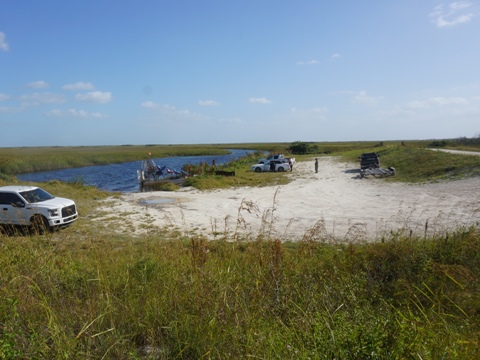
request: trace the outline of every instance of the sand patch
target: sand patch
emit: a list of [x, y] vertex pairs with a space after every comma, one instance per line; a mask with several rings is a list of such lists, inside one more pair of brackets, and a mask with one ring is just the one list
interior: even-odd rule
[[294, 181], [286, 185], [267, 187], [248, 187], [222, 190], [204, 191], [188, 188], [175, 192], [128, 193], [108, 200], [108, 205], [100, 210], [124, 215], [128, 222], [135, 225], [131, 232], [138, 234], [166, 227], [178, 230], [186, 234], [200, 234], [212, 238], [244, 236], [252, 238], [262, 235], [288, 240], [299, 240], [306, 236], [317, 238], [356, 239], [367, 238], [372, 239], [398, 231], [418, 234], [442, 232], [462, 226], [480, 225], [480, 177], [462, 180], [429, 184], [418, 184], [412, 185], [388, 182], [375, 178], [360, 178], [357, 164], [342, 163], [333, 157], [319, 158], [319, 173], [314, 173], [314, 161], [297, 163], [291, 175]]

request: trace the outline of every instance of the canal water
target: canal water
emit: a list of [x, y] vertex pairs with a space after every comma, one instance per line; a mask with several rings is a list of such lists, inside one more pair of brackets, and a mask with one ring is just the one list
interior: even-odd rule
[[[139, 186], [137, 178], [137, 170], [141, 168], [142, 162], [139, 161], [115, 164], [103, 165], [64, 169], [52, 171], [29, 173], [17, 175], [17, 178], [22, 181], [39, 182], [45, 182], [53, 180], [58, 180], [64, 182], [80, 182], [86, 185], [94, 186], [102, 190], [117, 192], [135, 192], [139, 191]], [[253, 151], [247, 150], [229, 149], [230, 153], [226, 155], [204, 156], [189, 156], [158, 158], [152, 158], [158, 166], [164, 166], [178, 171], [186, 164], [198, 164], [207, 162], [211, 165], [213, 160], [219, 165], [225, 164], [231, 161], [242, 157]]]

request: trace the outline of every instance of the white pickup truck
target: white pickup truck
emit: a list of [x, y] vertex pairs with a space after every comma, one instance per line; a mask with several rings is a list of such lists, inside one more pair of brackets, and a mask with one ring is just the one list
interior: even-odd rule
[[11, 226], [25, 226], [38, 233], [42, 233], [55, 228], [68, 226], [78, 219], [78, 215], [75, 201], [68, 199], [54, 196], [39, 187], [14, 185], [8, 186], [0, 187], [0, 228], [8, 229]]
[[282, 159], [278, 160], [270, 160], [263, 164], [264, 163], [259, 163], [251, 166], [251, 170], [255, 172], [279, 172], [290, 171], [291, 167], [287, 159]]
[[272, 154], [264, 158], [259, 160], [258, 163], [260, 164], [264, 164], [272, 160], [284, 160], [288, 162], [289, 161], [293, 164], [291, 165], [295, 164], [295, 158], [287, 158], [282, 154]]

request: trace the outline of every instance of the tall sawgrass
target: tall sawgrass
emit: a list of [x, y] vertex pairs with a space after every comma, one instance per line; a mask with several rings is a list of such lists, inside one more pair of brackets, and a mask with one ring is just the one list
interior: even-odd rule
[[148, 145], [144, 146], [100, 146], [78, 147], [60, 147], [4, 148], [0, 148], [0, 173], [12, 175], [22, 173], [40, 171], [46, 171], [67, 168], [118, 163], [132, 161], [143, 160], [147, 158], [151, 155], [157, 158], [173, 156], [220, 155], [229, 153], [228, 151], [218, 146], [208, 145]]
[[399, 238], [375, 244], [367, 242], [345, 243], [306, 237], [299, 243], [282, 243], [277, 238], [265, 238], [255, 241], [207, 241], [199, 235], [174, 239], [167, 231], [137, 239], [107, 234], [92, 228], [75, 225], [68, 230], [48, 235], [28, 237], [2, 236], [0, 258], [1, 277], [0, 288], [0, 358], [136, 359], [148, 353], [154, 358], [201, 359], [247, 358], [352, 359], [471, 359], [479, 356], [480, 256], [480, 231], [476, 228], [461, 228], [434, 238]]

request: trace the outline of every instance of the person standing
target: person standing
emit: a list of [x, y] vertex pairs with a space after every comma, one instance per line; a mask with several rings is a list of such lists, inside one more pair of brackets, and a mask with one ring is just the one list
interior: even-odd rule
[[315, 158], [315, 173], [318, 173], [318, 158]]
[[275, 168], [275, 163], [274, 161], [270, 161], [270, 170], [271, 172], [275, 172], [276, 166]]

